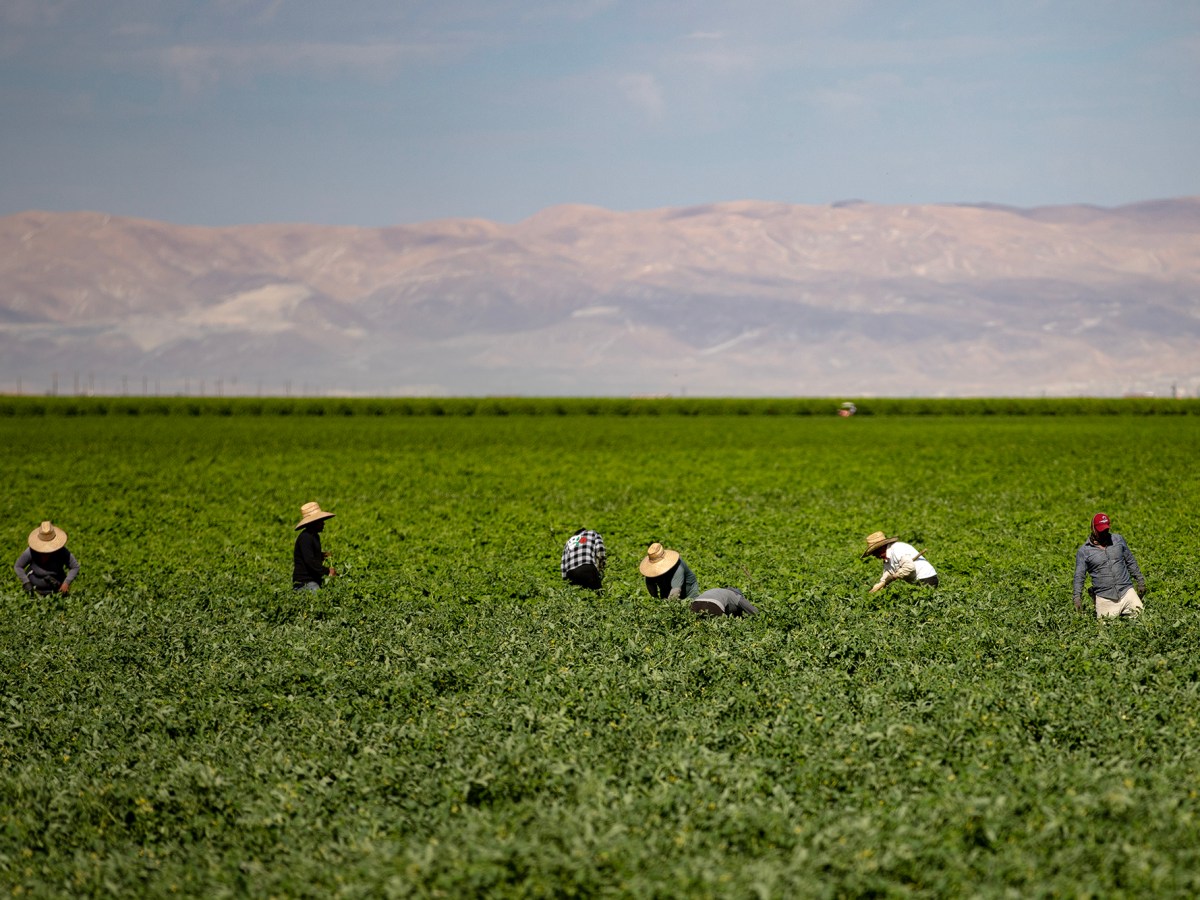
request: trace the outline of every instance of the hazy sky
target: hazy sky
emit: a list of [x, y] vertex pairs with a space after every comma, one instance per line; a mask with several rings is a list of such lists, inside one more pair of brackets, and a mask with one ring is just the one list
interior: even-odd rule
[[27, 209], [90, 209], [201, 225], [292, 221], [377, 225], [466, 216], [513, 222], [555, 203], [587, 203], [622, 210], [747, 199], [819, 204], [854, 197], [884, 203], [987, 201], [1020, 205], [1078, 202], [1112, 205], [1143, 199], [1200, 194], [1200, 2], [1189, 0], [506, 0], [0, 0], [0, 215]]

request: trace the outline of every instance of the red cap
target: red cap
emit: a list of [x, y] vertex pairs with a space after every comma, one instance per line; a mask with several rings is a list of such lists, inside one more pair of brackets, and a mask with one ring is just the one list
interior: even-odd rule
[[1097, 513], [1092, 520], [1092, 529], [1096, 532], [1108, 531], [1110, 527], [1110, 521], [1108, 516], [1103, 513]]

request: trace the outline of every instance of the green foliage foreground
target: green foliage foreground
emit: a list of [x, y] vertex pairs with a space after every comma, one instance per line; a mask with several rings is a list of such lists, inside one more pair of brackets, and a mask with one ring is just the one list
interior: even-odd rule
[[[26, 599], [11, 574], [0, 595], [0, 888], [13, 895], [572, 896], [1189, 896], [1200, 892], [1200, 623], [1196, 602], [1197, 417], [856, 418], [520, 416], [494, 417], [0, 417], [6, 468], [2, 545], [14, 559], [42, 517], [64, 526], [84, 569], [68, 598]], [[1074, 553], [1096, 509], [1108, 511], [1148, 573], [1147, 613], [1137, 622], [1102, 624], [1073, 614], [1069, 593]], [[635, 564], [652, 539], [680, 549], [705, 586], [740, 585], [761, 609], [756, 619], [707, 621], [645, 595]], [[927, 548], [944, 586], [867, 595], [879, 564], [858, 562], [865, 534], [881, 528]], [[290, 591], [291, 528], [308, 499], [336, 512], [323, 537], [343, 575], [318, 595]], [[563, 586], [556, 567], [563, 540], [585, 523], [606, 535], [611, 575], [603, 598]]]

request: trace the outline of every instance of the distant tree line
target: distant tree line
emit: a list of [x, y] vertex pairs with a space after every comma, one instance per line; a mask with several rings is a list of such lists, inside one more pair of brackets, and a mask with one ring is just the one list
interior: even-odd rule
[[1151, 415], [1200, 415], [1200, 399], [1155, 397], [1113, 398], [800, 398], [537, 398], [511, 397], [393, 398], [48, 397], [0, 396], [0, 417], [73, 416], [618, 416], [835, 416], [844, 401], [852, 400], [856, 409], [855, 417], [888, 416], [994, 416]]

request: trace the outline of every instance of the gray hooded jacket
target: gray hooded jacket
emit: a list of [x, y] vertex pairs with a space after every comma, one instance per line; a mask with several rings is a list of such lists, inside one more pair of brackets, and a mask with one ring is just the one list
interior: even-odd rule
[[1081, 596], [1086, 575], [1090, 574], [1094, 593], [1104, 599], [1119, 600], [1132, 586], [1135, 579], [1139, 585], [1144, 584], [1144, 578], [1125, 540], [1118, 534], [1112, 532], [1110, 545], [1099, 544], [1091, 537], [1077, 551], [1074, 581], [1074, 596]]

